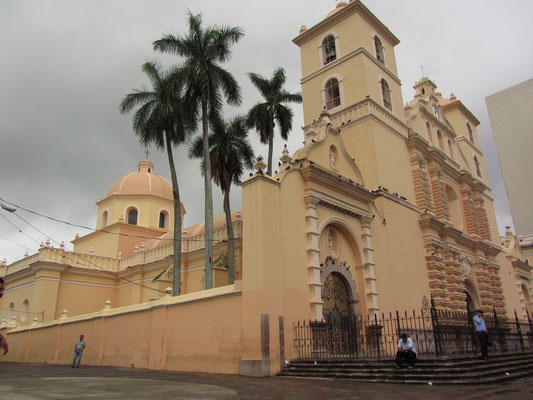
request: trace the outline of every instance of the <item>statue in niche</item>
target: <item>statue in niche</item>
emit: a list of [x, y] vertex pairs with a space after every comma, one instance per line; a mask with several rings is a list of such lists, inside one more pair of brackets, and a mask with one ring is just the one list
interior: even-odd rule
[[338, 256], [338, 241], [336, 232], [334, 228], [330, 228], [327, 232], [327, 237], [328, 255], [332, 257], [333, 258], [337, 258]]
[[333, 147], [331, 146], [329, 149], [329, 158], [330, 164], [332, 168], [336, 168], [336, 155]]

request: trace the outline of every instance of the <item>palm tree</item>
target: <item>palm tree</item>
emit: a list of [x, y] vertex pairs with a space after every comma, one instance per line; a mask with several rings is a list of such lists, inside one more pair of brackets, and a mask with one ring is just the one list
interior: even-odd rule
[[224, 96], [229, 104], [237, 105], [241, 102], [240, 88], [232, 74], [222, 68], [220, 64], [228, 60], [231, 55], [230, 46], [238, 41], [244, 35], [239, 27], [220, 26], [213, 26], [203, 27], [201, 14], [195, 15], [189, 12], [188, 18], [189, 32], [184, 36], [177, 36], [169, 34], [154, 42], [154, 49], [167, 53], [173, 53], [185, 58], [184, 63], [184, 68], [186, 72], [185, 80], [191, 104], [201, 106], [202, 132], [204, 146], [203, 151], [203, 161], [205, 165], [204, 183], [205, 199], [205, 289], [213, 288], [212, 264], [213, 218], [211, 171], [209, 153], [208, 116], [214, 116], [220, 113]]
[[[231, 216], [230, 197], [230, 191], [232, 183], [238, 185], [240, 176], [244, 173], [245, 169], [251, 169], [253, 165], [253, 151], [248, 141], [245, 117], [235, 117], [227, 123], [218, 118], [211, 122], [211, 133], [209, 137], [210, 152], [209, 156], [212, 179], [221, 189], [224, 196], [224, 210], [226, 218], [227, 237], [228, 241], [227, 245], [228, 279], [229, 284], [233, 284], [235, 279], [235, 262], [234, 239]], [[194, 158], [203, 158], [204, 137], [197, 137], [189, 151], [189, 157]], [[205, 163], [202, 161], [202, 174], [205, 174]]]
[[248, 122], [249, 126], [255, 128], [260, 137], [260, 142], [269, 145], [267, 174], [272, 176], [272, 161], [274, 130], [275, 124], [278, 124], [282, 139], [287, 140], [292, 126], [293, 113], [291, 109], [282, 104], [291, 102], [302, 103], [302, 97], [300, 93], [289, 93], [283, 89], [286, 79], [285, 72], [283, 68], [278, 67], [274, 72], [270, 80], [255, 73], [249, 73], [248, 75], [252, 83], [259, 91], [265, 100], [265, 103], [258, 103], [252, 107], [248, 114]]
[[155, 62], [146, 62], [141, 68], [147, 75], [152, 85], [152, 89], [133, 89], [133, 92], [125, 96], [119, 107], [121, 113], [126, 113], [139, 106], [133, 117], [133, 128], [143, 145], [154, 144], [161, 149], [166, 148], [171, 175], [174, 201], [174, 254], [173, 277], [173, 296], [180, 295], [181, 261], [181, 242], [182, 238], [181, 215], [181, 206], [178, 182], [171, 146], [183, 144], [195, 127], [194, 108], [186, 107], [183, 97], [183, 71], [175, 66], [166, 72], [162, 72], [161, 66]]

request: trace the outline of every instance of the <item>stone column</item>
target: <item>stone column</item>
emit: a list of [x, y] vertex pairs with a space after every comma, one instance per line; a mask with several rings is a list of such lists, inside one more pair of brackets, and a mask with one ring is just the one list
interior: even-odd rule
[[317, 207], [319, 201], [317, 197], [310, 195], [305, 197], [307, 230], [306, 232], [307, 242], [307, 257], [308, 279], [311, 308], [311, 318], [321, 320], [323, 317], [322, 313], [323, 309], [323, 302], [321, 296], [321, 292], [322, 286], [320, 276], [321, 270], [319, 257], [320, 257], [318, 224]]
[[372, 218], [364, 216], [365, 217], [361, 217], [362, 237], [362, 249], [364, 260], [364, 271], [363, 269], [364, 276], [366, 300], [368, 311], [368, 315], [373, 316], [379, 314], [378, 295], [376, 284], [374, 256], [374, 252], [372, 244], [372, 235], [370, 227], [372, 220]]

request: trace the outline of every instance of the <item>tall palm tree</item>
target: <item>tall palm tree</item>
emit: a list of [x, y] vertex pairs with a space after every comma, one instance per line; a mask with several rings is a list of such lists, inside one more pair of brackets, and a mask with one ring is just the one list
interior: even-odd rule
[[[227, 238], [228, 283], [233, 285], [235, 278], [235, 262], [234, 239], [231, 216], [230, 197], [230, 191], [232, 183], [238, 185], [240, 176], [248, 169], [253, 168], [253, 151], [248, 141], [245, 117], [236, 117], [227, 122], [217, 118], [211, 122], [211, 133], [209, 137], [210, 152], [209, 156], [212, 179], [221, 189], [224, 196], [224, 210], [226, 218]], [[189, 150], [189, 157], [199, 158], [203, 157], [204, 142], [203, 137], [197, 137]], [[205, 174], [205, 163], [202, 161], [202, 174]]]
[[221, 112], [224, 96], [229, 104], [237, 105], [241, 102], [240, 88], [232, 74], [222, 68], [220, 64], [228, 60], [231, 55], [230, 47], [244, 35], [239, 27], [219, 26], [202, 27], [202, 14], [195, 15], [189, 12], [188, 19], [188, 33], [183, 36], [168, 34], [153, 43], [155, 50], [176, 54], [184, 58], [185, 80], [191, 103], [201, 107], [202, 133], [204, 146], [203, 151], [203, 160], [205, 164], [204, 184], [205, 198], [205, 289], [213, 288], [212, 264], [213, 218], [211, 171], [209, 154], [208, 115], [214, 116]]
[[183, 144], [189, 135], [195, 128], [194, 108], [186, 107], [183, 97], [183, 70], [176, 67], [164, 72], [159, 64], [155, 62], [146, 62], [142, 67], [143, 72], [147, 75], [152, 85], [152, 89], [133, 89], [133, 92], [125, 96], [119, 107], [121, 113], [126, 113], [139, 106], [133, 117], [133, 129], [144, 145], [154, 144], [161, 149], [166, 149], [171, 174], [174, 202], [174, 254], [173, 277], [173, 296], [180, 295], [181, 261], [181, 242], [182, 238], [181, 215], [181, 205], [178, 181], [171, 146]]
[[284, 68], [278, 67], [274, 72], [271, 79], [267, 79], [260, 75], [255, 73], [248, 74], [252, 84], [256, 87], [264, 98], [265, 102], [254, 105], [248, 113], [248, 122], [249, 126], [255, 128], [260, 137], [260, 142], [269, 145], [267, 174], [272, 176], [272, 163], [274, 132], [276, 122], [279, 126], [280, 136], [287, 141], [292, 125], [293, 113], [291, 109], [285, 106], [284, 103], [294, 102], [297, 103], [302, 103], [302, 97], [300, 93], [289, 93], [283, 89], [286, 79]]

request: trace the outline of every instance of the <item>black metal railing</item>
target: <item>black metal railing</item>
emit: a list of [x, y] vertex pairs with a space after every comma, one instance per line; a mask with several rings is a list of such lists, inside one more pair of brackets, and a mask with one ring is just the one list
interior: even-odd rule
[[[390, 358], [395, 355], [400, 335], [406, 333], [413, 339], [418, 354], [436, 356], [480, 353], [480, 343], [473, 324], [473, 314], [469, 312], [454, 312], [438, 309], [433, 306], [417, 311], [376, 315], [365, 317], [360, 316], [343, 317], [332, 322], [321, 320], [297, 322], [293, 327], [293, 345], [301, 359], [365, 358], [372, 359]], [[498, 316], [494, 309], [491, 314], [485, 314], [484, 318], [487, 327], [490, 343], [489, 352], [497, 353], [524, 351], [533, 351], [533, 324], [528, 314], [528, 320], [520, 320], [515, 313], [514, 317]]]

